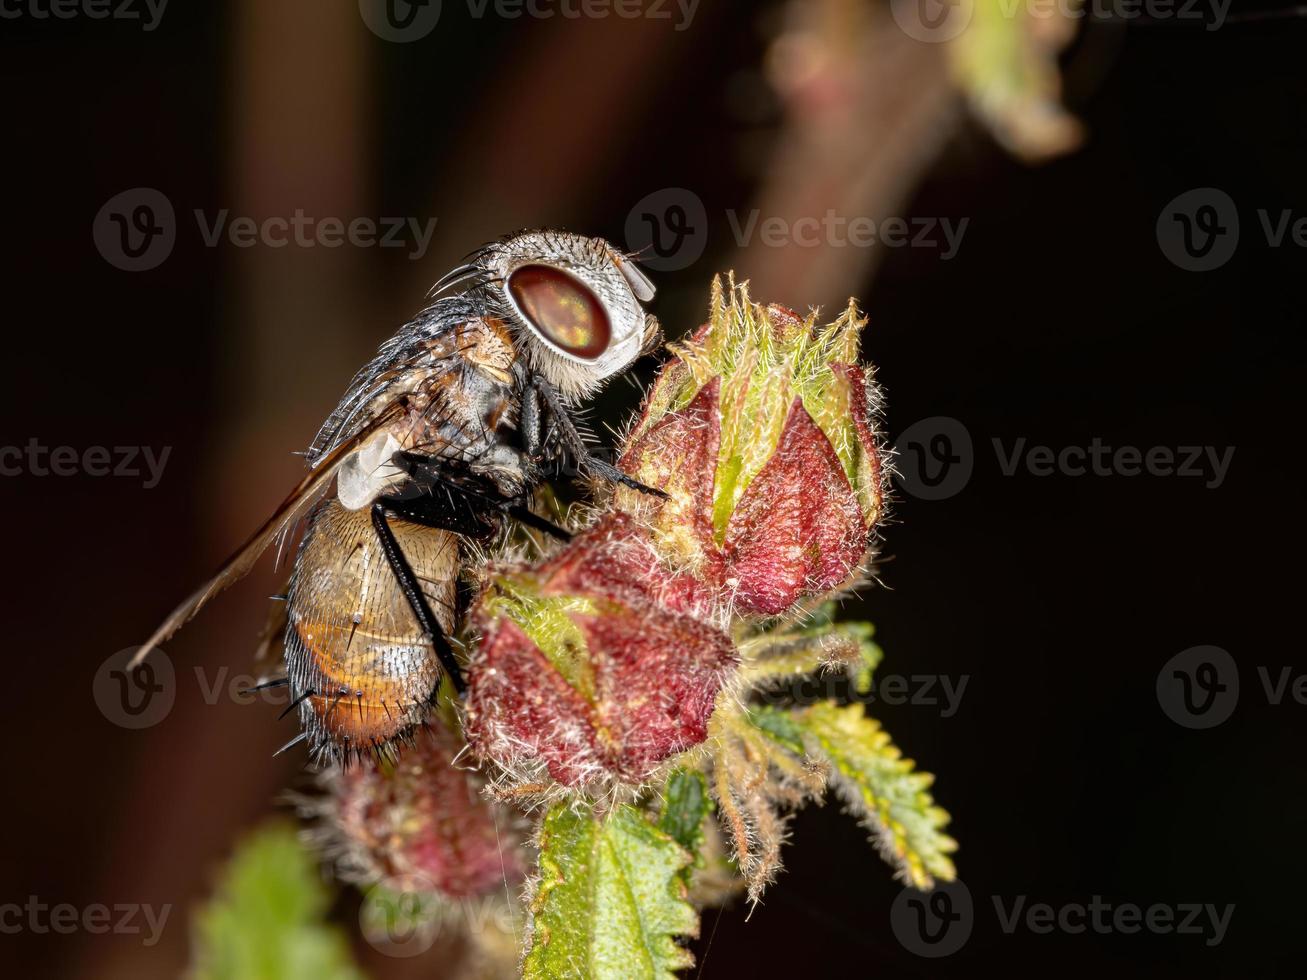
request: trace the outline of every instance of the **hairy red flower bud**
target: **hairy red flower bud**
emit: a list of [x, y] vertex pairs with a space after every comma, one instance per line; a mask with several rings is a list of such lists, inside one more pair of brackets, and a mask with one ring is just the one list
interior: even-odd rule
[[695, 597], [673, 578], [661, 576], [639, 528], [623, 515], [613, 515], [535, 568], [495, 575], [472, 614], [482, 638], [471, 665], [465, 731], [474, 750], [514, 774], [541, 762], [560, 784], [598, 789], [611, 780], [637, 784], [651, 776], [665, 759], [703, 742], [714, 701], [737, 657], [731, 638], [691, 613]]
[[523, 874], [514, 819], [482, 796], [480, 779], [453, 764], [460, 744], [443, 726], [416, 734], [413, 743], [394, 760], [379, 760], [328, 774], [329, 797], [318, 808], [322, 817], [326, 849], [336, 857], [345, 877], [367, 884], [399, 876], [409, 881], [429, 882], [432, 891], [454, 899], [502, 890], [505, 876], [520, 878]]
[[874, 423], [879, 391], [856, 361], [861, 319], [852, 305], [835, 323], [820, 328], [783, 307], [752, 305], [744, 288], [732, 285], [729, 303], [717, 283], [710, 322], [674, 350], [679, 359], [669, 364], [648, 396], [642, 418], [628, 440], [619, 465], [624, 471], [671, 496], [661, 502], [624, 488], [617, 503], [648, 523], [654, 548], [667, 569], [693, 577], [704, 596], [713, 597], [739, 615], [779, 616], [807, 597], [829, 593], [859, 573], [884, 510], [884, 475]]

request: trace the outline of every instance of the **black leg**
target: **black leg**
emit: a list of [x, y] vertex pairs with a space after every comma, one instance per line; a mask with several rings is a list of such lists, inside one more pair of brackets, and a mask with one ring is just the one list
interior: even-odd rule
[[533, 374], [531, 384], [543, 400], [553, 422], [557, 425], [565, 446], [575, 459], [580, 469], [613, 483], [617, 483], [647, 494], [666, 499], [669, 495], [660, 490], [645, 485], [623, 473], [614, 466], [593, 455], [572, 421], [559, 395], [545, 378]]
[[402, 453], [394, 458], [395, 464], [406, 470], [412, 478], [410, 489], [402, 496], [389, 496], [382, 498], [389, 512], [417, 524], [475, 538], [485, 536], [495, 527], [487, 518], [488, 512], [497, 509], [489, 503], [504, 499], [490, 493], [466, 486], [443, 475], [439, 463], [415, 454]]
[[505, 512], [524, 525], [549, 535], [561, 541], [570, 541], [573, 535], [563, 528], [529, 510], [525, 505], [518, 503], [510, 503], [505, 508]]
[[488, 531], [485, 516], [493, 512], [505, 513], [527, 526], [563, 541], [572, 540], [570, 532], [530, 511], [522, 498], [504, 498], [495, 493], [477, 489], [445, 477], [437, 468], [418, 457], [408, 457], [400, 461], [416, 479], [428, 488], [423, 495], [403, 498], [387, 497], [384, 501], [389, 512], [413, 523], [475, 537]]
[[386, 506], [374, 502], [372, 509], [372, 522], [387, 561], [415, 615], [422, 630], [427, 634], [440, 661], [450, 676], [455, 689], [460, 696], [466, 691], [466, 685], [458, 663], [448, 639], [431, 609], [418, 579], [399, 545], [389, 524]]

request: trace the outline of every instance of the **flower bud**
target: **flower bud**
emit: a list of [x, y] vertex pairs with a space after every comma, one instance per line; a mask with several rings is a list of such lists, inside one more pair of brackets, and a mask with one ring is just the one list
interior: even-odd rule
[[506, 876], [520, 879], [522, 871], [514, 819], [482, 796], [480, 782], [473, 773], [454, 765], [459, 743], [439, 722], [427, 731], [420, 731], [396, 759], [379, 759], [325, 775], [330, 796], [315, 807], [324, 819], [321, 829], [327, 851], [337, 858], [343, 876], [364, 885], [395, 878], [430, 883], [432, 891], [455, 899], [503, 890]]
[[752, 304], [743, 285], [725, 290], [715, 281], [710, 321], [685, 342], [669, 347], [678, 358], [666, 367], [647, 398], [641, 419], [626, 441], [619, 466], [637, 480], [668, 493], [666, 502], [622, 487], [616, 504], [650, 526], [653, 545], [665, 567], [693, 576], [704, 595], [718, 597], [738, 615], [782, 615], [803, 599], [835, 590], [859, 574], [884, 510], [884, 471], [875, 420], [879, 404], [879, 389], [857, 361], [860, 330], [866, 323], [852, 303], [835, 322], [818, 328], [813, 314], [803, 319], [784, 307]]
[[663, 761], [704, 741], [714, 700], [738, 658], [729, 636], [692, 614], [691, 598], [674, 578], [661, 576], [642, 532], [626, 515], [613, 514], [536, 567], [495, 574], [472, 612], [481, 640], [470, 665], [465, 732], [473, 749], [525, 783], [540, 762], [559, 783], [601, 791], [614, 780], [635, 785], [649, 778]]

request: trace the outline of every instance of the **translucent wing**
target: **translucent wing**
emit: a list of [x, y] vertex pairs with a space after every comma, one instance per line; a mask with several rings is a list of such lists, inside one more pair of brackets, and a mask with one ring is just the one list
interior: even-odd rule
[[340, 466], [354, 449], [374, 433], [402, 417], [406, 409], [401, 403], [395, 402], [371, 419], [367, 425], [334, 447], [318, 461], [312, 470], [288, 496], [272, 515], [236, 553], [224, 563], [217, 573], [184, 601], [167, 617], [135, 655], [128, 669], [133, 669], [143, 661], [150, 651], [170, 638], [212, 598], [248, 573], [262, 554], [284, 529], [301, 517], [326, 489]]

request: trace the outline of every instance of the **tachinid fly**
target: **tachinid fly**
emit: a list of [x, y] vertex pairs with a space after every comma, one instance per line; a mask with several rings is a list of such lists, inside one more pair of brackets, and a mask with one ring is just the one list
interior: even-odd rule
[[591, 454], [568, 410], [659, 342], [658, 324], [641, 306], [653, 298], [653, 287], [628, 258], [601, 239], [549, 231], [525, 232], [485, 246], [434, 286], [432, 304], [399, 331], [357, 375], [308, 452], [309, 474], [263, 526], [211, 579], [172, 613], [138, 653], [136, 663], [188, 621], [212, 596], [247, 573], [268, 545], [302, 516], [307, 524], [294, 564], [287, 596], [284, 650], [288, 684], [303, 730], [315, 757], [343, 760], [386, 748], [424, 722], [446, 672], [460, 693], [465, 685], [449, 637], [457, 631], [457, 585], [469, 542], [494, 532], [505, 515], [556, 535], [567, 535], [528, 510], [531, 494], [549, 466], [568, 459], [584, 474], [650, 491]]

